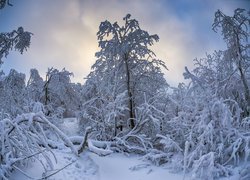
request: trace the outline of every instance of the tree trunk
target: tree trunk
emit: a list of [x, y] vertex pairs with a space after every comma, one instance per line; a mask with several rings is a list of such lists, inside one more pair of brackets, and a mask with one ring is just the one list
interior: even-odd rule
[[127, 89], [129, 100], [128, 109], [129, 107], [130, 123], [130, 127], [132, 130], [135, 126], [135, 117], [133, 103], [133, 97], [130, 86], [130, 75], [128, 63], [128, 57], [126, 53], [124, 57], [125, 63], [125, 67], [127, 79]]
[[244, 91], [245, 99], [247, 104], [246, 113], [247, 117], [250, 113], [250, 97], [248, 84], [244, 73], [242, 67], [242, 60], [243, 62], [242, 52], [240, 46], [240, 42], [237, 32], [236, 34], [237, 50], [237, 56], [238, 64], [237, 64], [239, 72], [240, 72], [241, 81], [242, 81], [244, 87]]
[[90, 126], [89, 128], [88, 126], [85, 130], [85, 134], [84, 135], [83, 140], [78, 149], [78, 154], [82, 153], [84, 149], [84, 148], [88, 146], [87, 142], [88, 136], [91, 130]]
[[44, 86], [45, 96], [45, 105], [48, 105], [49, 98], [48, 95], [49, 97], [48, 86], [49, 84], [48, 75], [46, 75], [46, 81]]

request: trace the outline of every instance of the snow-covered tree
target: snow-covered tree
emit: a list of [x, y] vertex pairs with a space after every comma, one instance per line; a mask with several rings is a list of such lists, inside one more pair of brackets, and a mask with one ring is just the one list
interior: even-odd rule
[[249, 72], [250, 62], [250, 57], [249, 55], [250, 47], [248, 39], [249, 38], [250, 18], [250, 14], [243, 9], [237, 9], [234, 11], [234, 15], [232, 17], [225, 14], [219, 10], [215, 13], [215, 17], [213, 27], [214, 30], [217, 31], [220, 29], [224, 39], [227, 44], [228, 49], [227, 52], [228, 57], [232, 60], [234, 68], [236, 71], [236, 73], [239, 73], [240, 79], [243, 86], [244, 99], [246, 108], [244, 108], [245, 116], [248, 116], [250, 113], [250, 90], [249, 86], [250, 82]]
[[71, 82], [70, 78], [73, 74], [64, 69], [61, 71], [58, 70], [53, 68], [49, 68], [48, 72], [47, 72], [43, 90], [44, 94], [44, 98], [43, 96], [45, 106], [48, 108], [48, 115], [51, 113], [55, 113], [59, 115], [59, 116], [63, 116], [63, 114], [68, 112], [77, 110], [78, 109], [80, 104], [78, 94], [79, 93], [75, 90], [75, 86]]
[[24, 97], [25, 79], [25, 75], [21, 73], [19, 73], [15, 70], [12, 69], [7, 77], [6, 75], [1, 82], [0, 93], [1, 102], [0, 103], [0, 109], [5, 113], [7, 113], [12, 116], [10, 117], [14, 117], [18, 114], [20, 114], [24, 112], [25, 111], [24, 106]]
[[[249, 161], [250, 151], [249, 141], [250, 137], [248, 131], [249, 131], [248, 100], [247, 90], [249, 85], [249, 45], [247, 39], [249, 36], [249, 19], [244, 10], [237, 9], [233, 17], [229, 17], [218, 11], [215, 15], [214, 29], [222, 27], [222, 32], [229, 48], [225, 51], [215, 51], [213, 55], [208, 55], [204, 58], [194, 60], [195, 68], [192, 72], [186, 67], [184, 76], [192, 81], [188, 86], [180, 84], [178, 88], [174, 88], [172, 93], [166, 95], [166, 105], [168, 108], [165, 112], [166, 114], [164, 124], [162, 124], [164, 129], [153, 144], [153, 149], [144, 157], [159, 165], [163, 162], [170, 162], [180, 169], [184, 169], [184, 173], [190, 169], [194, 179], [212, 179], [221, 176], [230, 176], [232, 173], [232, 165], [238, 166], [241, 160]], [[243, 169], [242, 176], [248, 176]]]
[[108, 21], [105, 21], [100, 24], [98, 33], [97, 34], [99, 42], [100, 51], [96, 53], [97, 60], [92, 67], [93, 70], [87, 78], [87, 87], [91, 92], [91, 98], [100, 97], [105, 97], [108, 101], [117, 97], [126, 92], [126, 107], [123, 113], [124, 124], [127, 124], [126, 120], [129, 120], [129, 125], [132, 130], [135, 127], [137, 122], [136, 112], [136, 108], [140, 106], [144, 101], [144, 97], [150, 98], [156, 94], [160, 88], [166, 86], [166, 82], [161, 71], [161, 67], [166, 68], [164, 62], [155, 58], [155, 53], [148, 48], [160, 38], [156, 35], [151, 35], [147, 32], [141, 29], [137, 20], [131, 19], [130, 13], [127, 16], [123, 18], [125, 24], [120, 26], [117, 22], [112, 24]]
[[18, 51], [22, 54], [24, 50], [28, 50], [27, 49], [30, 45], [31, 33], [26, 31], [24, 31], [23, 27], [20, 27], [16, 30], [11, 31], [13, 32], [4, 33], [0, 33], [0, 64], [2, 64], [3, 63], [2, 58], [7, 56], [12, 49], [14, 49]]
[[42, 93], [44, 85], [44, 82], [37, 69], [31, 69], [30, 71], [30, 75], [29, 79], [27, 83], [26, 89], [25, 89], [27, 97], [30, 103], [35, 102], [41, 102], [42, 100]]

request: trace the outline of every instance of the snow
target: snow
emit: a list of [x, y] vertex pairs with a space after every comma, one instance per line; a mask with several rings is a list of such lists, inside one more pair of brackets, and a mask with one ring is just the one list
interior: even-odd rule
[[[48, 171], [45, 175], [47, 176], [68, 165], [66, 168], [47, 179], [62, 180], [79, 180], [77, 179], [86, 180], [97, 180], [97, 177], [98, 167], [88, 155], [83, 153], [80, 158], [73, 155], [71, 151], [69, 149], [65, 149], [63, 150], [55, 150], [53, 151], [56, 157], [57, 161], [57, 163], [55, 159], [53, 160], [54, 170], [48, 170]], [[39, 179], [43, 177], [44, 168], [39, 161], [35, 161], [27, 167], [22, 168], [23, 171], [27, 174], [34, 179]], [[29, 178], [19, 171], [14, 171], [14, 172], [10, 178], [10, 180], [24, 180], [31, 179]]]
[[[55, 160], [53, 161], [54, 167], [57, 170], [61, 168], [70, 163], [73, 163], [67, 167], [49, 178], [47, 179], [60, 180], [79, 180], [77, 179], [86, 180], [167, 180], [165, 179], [174, 180], [183, 180], [183, 174], [174, 174], [169, 172], [170, 170], [163, 166], [164, 167], [155, 166], [142, 160], [140, 156], [133, 155], [127, 156], [123, 154], [116, 153], [106, 156], [98, 156], [98, 155], [88, 151], [83, 152], [80, 157], [74, 156], [68, 148], [63, 150], [54, 150], [57, 160], [57, 164]], [[35, 161], [27, 167], [21, 169], [30, 176], [35, 179], [40, 179], [44, 170], [42, 165], [37, 161]], [[25, 180], [30, 179], [18, 171], [14, 171], [9, 180]], [[237, 180], [240, 178], [238, 173], [240, 168], [236, 168], [234, 172], [236, 174], [230, 177], [222, 178], [220, 180]], [[47, 175], [48, 175], [56, 171], [48, 171]], [[188, 180], [191, 178], [188, 176], [184, 179]]]
[[[149, 162], [143, 160], [141, 156], [137, 155], [130, 154], [129, 156], [124, 154], [118, 153], [113, 153], [109, 155], [105, 156], [100, 156], [87, 150], [86, 150], [78, 156], [74, 155], [69, 148], [65, 147], [61, 149], [53, 149], [52, 153], [48, 152], [50, 157], [52, 161], [53, 167], [49, 167], [48, 165], [44, 167], [38, 160], [33, 161], [27, 166], [23, 167], [19, 167], [22, 172], [18, 170], [13, 171], [12, 176], [8, 179], [14, 180], [40, 179], [45, 176], [49, 176], [48, 180], [66, 180], [64, 179], [71, 180], [142, 180], [183, 180], [183, 173], [181, 172], [177, 174], [170, 173], [170, 169], [167, 168], [167, 166], [156, 166]], [[78, 131], [78, 124], [76, 119], [71, 118], [69, 119], [65, 119], [64, 126], [61, 127], [63, 131], [73, 135]], [[234, 180], [239, 179], [239, 171], [240, 167], [234, 169], [234, 175], [230, 177], [225, 178], [221, 178], [221, 180]], [[190, 173], [186, 175], [185, 180], [191, 179]], [[45, 174], [45, 168], [47, 172]], [[53, 175], [51, 174], [56, 173]]]
[[89, 155], [99, 167], [99, 180], [133, 180], [164, 180], [168, 179], [175, 180], [181, 180], [183, 179], [182, 175], [174, 174], [169, 173], [169, 170], [162, 167], [157, 167], [151, 164], [149, 164], [141, 160], [139, 156], [132, 156], [128, 157], [122, 154], [117, 154], [115, 153], [108, 156], [102, 157], [92, 153]]
[[[49, 175], [62, 168], [69, 164], [66, 168], [47, 179], [62, 180], [66, 179], [69, 180], [79, 180], [77, 179], [86, 180], [139, 180], [164, 180], [168, 179], [175, 180], [181, 180], [183, 179], [182, 175], [169, 173], [169, 170], [163, 167], [158, 167], [153, 165], [148, 162], [143, 161], [140, 156], [133, 155], [127, 156], [123, 154], [113, 153], [107, 156], [99, 156], [96, 154], [86, 150], [78, 157], [71, 152], [69, 148], [62, 149], [54, 149], [50, 156], [52, 160], [53, 166], [54, 171], [48, 170], [51, 168], [46, 167], [48, 171], [45, 175]], [[24, 180], [31, 179], [24, 175], [24, 173], [34, 179], [39, 179], [43, 177], [44, 168], [42, 164], [37, 160], [30, 164], [26, 167], [19, 168], [24, 172], [22, 174], [19, 170], [15, 170], [9, 180]], [[76, 135], [79, 130], [79, 126], [78, 122], [76, 118], [65, 118], [62, 125], [59, 128], [69, 136], [77, 137]], [[57, 157], [53, 159], [53, 153]]]
[[[70, 163], [73, 163], [56, 174], [50, 177], [49, 179], [60, 180], [66, 179], [73, 180], [79, 180], [77, 179], [86, 180], [138, 180], [163, 180], [167, 179], [176, 180], [183, 180], [182, 175], [174, 174], [169, 173], [169, 170], [162, 167], [157, 167], [151, 164], [149, 164], [141, 160], [139, 156], [127, 156], [120, 154], [115, 153], [108, 156], [99, 156], [89, 151], [82, 153], [80, 157], [78, 158], [72, 154], [69, 150], [54, 150], [57, 160], [57, 164], [55, 160], [53, 161], [54, 167], [57, 170], [65, 166]], [[38, 161], [34, 161], [31, 165], [22, 169], [26, 174], [35, 179], [39, 179], [42, 177], [44, 170], [42, 165]], [[10, 178], [10, 180], [27, 180], [28, 178], [19, 171], [15, 171]], [[48, 175], [56, 171], [48, 171], [47, 175]]]
[[71, 117], [73, 118], [65, 118], [64, 117], [63, 122], [60, 126], [60, 129], [64, 131], [63, 132], [69, 136], [73, 136], [77, 135], [77, 134], [79, 131], [79, 124], [77, 118]]

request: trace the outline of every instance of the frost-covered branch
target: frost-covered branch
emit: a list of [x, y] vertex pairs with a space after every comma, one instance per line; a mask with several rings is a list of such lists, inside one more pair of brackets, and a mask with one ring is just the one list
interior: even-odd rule
[[0, 165], [1, 169], [0, 177], [4, 178], [8, 177], [13, 167], [13, 165], [17, 166], [21, 163], [28, 163], [30, 158], [36, 157], [36, 155], [41, 153], [50, 165], [50, 158], [43, 152], [44, 148], [50, 152], [50, 145], [51, 143], [55, 144], [56, 142], [52, 140], [53, 134], [58, 136], [64, 144], [70, 147], [73, 153], [78, 154], [72, 143], [65, 134], [54, 125], [47, 120], [43, 113], [39, 112], [40, 113], [33, 113], [23, 114], [18, 116], [14, 119], [4, 119], [0, 121], [1, 125], [0, 133], [1, 135], [1, 142], [0, 146], [1, 152], [0, 151], [1, 159]]

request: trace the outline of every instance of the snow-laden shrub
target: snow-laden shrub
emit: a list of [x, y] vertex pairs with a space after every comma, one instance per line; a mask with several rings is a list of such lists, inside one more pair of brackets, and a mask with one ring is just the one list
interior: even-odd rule
[[147, 154], [143, 156], [143, 159], [149, 161], [153, 163], [154, 165], [159, 166], [163, 164], [168, 163], [170, 160], [171, 162], [171, 156], [167, 153], [163, 153], [165, 152], [155, 149], [151, 149]]
[[136, 121], [135, 127], [131, 129], [129, 126], [129, 119], [125, 119], [124, 115], [128, 110], [126, 107], [126, 91], [114, 98], [111, 96], [105, 96], [94, 98], [87, 102], [83, 106], [83, 111], [79, 114], [80, 122], [81, 126], [85, 127], [90, 124], [92, 127], [92, 131], [89, 136], [93, 139], [100, 141], [112, 141], [112, 149], [119, 152], [140, 153], [144, 154], [148, 152], [148, 150], [152, 148], [152, 140], [156, 135], [160, 129], [162, 119], [165, 115], [165, 113], [158, 109], [155, 105], [156, 101], [151, 99], [150, 101], [145, 99], [144, 103], [137, 107], [135, 112], [136, 116], [135, 123]]
[[38, 154], [42, 154], [48, 165], [52, 168], [51, 162], [47, 152], [51, 152], [50, 151], [52, 147], [57, 147], [57, 143], [50, 138], [56, 135], [65, 145], [69, 146], [74, 153], [77, 154], [77, 152], [73, 146], [72, 142], [67, 138], [67, 136], [54, 125], [48, 121], [42, 112], [36, 113], [29, 113], [20, 115], [13, 119], [7, 118], [0, 120], [0, 133], [1, 137], [0, 146], [0, 155], [1, 159], [0, 164], [0, 178], [7, 179], [13, 169], [18, 166], [26, 164], [33, 158], [38, 158]]
[[140, 154], [144, 154], [148, 152], [148, 150], [152, 148], [152, 146], [151, 139], [144, 134], [141, 134], [137, 132], [136, 127], [130, 131], [127, 132], [127, 134], [119, 134], [118, 136], [114, 137], [115, 145], [114, 151], [115, 150], [116, 150], [120, 152], [136, 153]]
[[[123, 130], [120, 131], [116, 134], [110, 134], [113, 135], [111, 140], [113, 141], [115, 145], [114, 149], [121, 152], [137, 153], [144, 154], [148, 153], [152, 148], [153, 147], [152, 143], [160, 129], [161, 123], [162, 118], [164, 117], [165, 113], [160, 110], [159, 111], [155, 105], [155, 101], [150, 101], [145, 98], [144, 103], [143, 103], [137, 107], [135, 112], [136, 116], [135, 121], [135, 127], [131, 129], [125, 126]], [[106, 132], [107, 135], [110, 132]]]
[[162, 122], [163, 117], [164, 119], [165, 113], [158, 109], [157, 104], [157, 98], [154, 99], [154, 97], [150, 99], [147, 99], [145, 95], [144, 97], [144, 103], [143, 103], [136, 108], [136, 120], [135, 118], [137, 132], [143, 134], [147, 135], [147, 136], [152, 138], [156, 137], [156, 136], [160, 130]]
[[[249, 135], [243, 133], [233, 126], [233, 116], [228, 106], [221, 100], [215, 100], [205, 106], [200, 116], [197, 116], [198, 120], [189, 134], [189, 138], [188, 138], [190, 145], [188, 152], [190, 153], [184, 158], [187, 158], [187, 167], [192, 167], [197, 166], [196, 160], [201, 161], [206, 155], [212, 152], [215, 153], [212, 159], [214, 159], [214, 166], [220, 165], [225, 166], [232, 164], [234, 165], [238, 165], [241, 158], [248, 159], [249, 155]], [[214, 177], [229, 174], [221, 171], [221, 172], [212, 173]]]
[[[240, 113], [241, 111], [236, 101], [219, 99], [215, 96], [210, 94], [209, 91], [203, 91], [203, 95], [198, 88], [198, 91], [189, 91], [193, 93], [186, 94], [187, 98], [184, 95], [181, 106], [178, 100], [177, 103], [179, 106], [177, 116], [166, 122], [165, 128], [167, 129], [165, 136], [168, 137], [168, 147], [171, 147], [172, 142], [178, 145], [182, 151], [183, 162], [182, 162], [184, 171], [191, 171], [193, 177], [203, 179], [206, 177], [210, 179], [221, 176], [228, 176], [232, 174], [232, 165], [239, 165], [240, 161], [243, 160], [248, 161], [250, 154], [250, 135], [247, 131], [247, 118], [241, 121]], [[157, 148], [160, 149], [159, 142]], [[163, 154], [168, 152], [163, 150]], [[245, 129], [242, 128], [243, 125]]]
[[108, 141], [112, 140], [119, 132], [126, 128], [126, 122], [123, 118], [124, 114], [127, 110], [125, 102], [126, 102], [126, 91], [114, 97], [110, 94], [104, 94], [99, 97], [96, 97], [86, 102], [82, 105], [82, 110], [79, 114], [78, 117], [80, 120], [80, 124], [82, 128], [83, 129], [87, 128], [86, 127], [91, 125], [93, 129], [93, 131], [90, 136], [95, 139], [99, 140]]
[[42, 103], [38, 102], [34, 102], [33, 105], [32, 112], [36, 113], [40, 112], [44, 112], [45, 110], [44, 105]]
[[210, 153], [204, 155], [200, 157], [200, 159], [195, 161], [194, 163], [194, 167], [192, 172], [193, 176], [192, 178], [196, 179], [209, 180], [213, 179], [213, 174], [215, 170], [214, 161], [214, 152], [210, 152]]
[[[180, 157], [181, 157], [183, 151], [181, 147], [180, 147], [178, 143], [171, 139], [169, 135], [165, 136], [161, 135], [158, 134], [152, 143], [153, 143], [154, 147], [151, 149], [149, 151], [144, 157], [145, 160], [149, 160], [150, 161], [154, 164], [158, 166], [167, 163], [174, 163], [177, 165], [174, 161]], [[180, 165], [176, 166], [174, 167], [180, 169]]]

